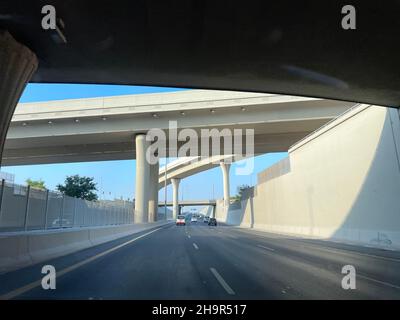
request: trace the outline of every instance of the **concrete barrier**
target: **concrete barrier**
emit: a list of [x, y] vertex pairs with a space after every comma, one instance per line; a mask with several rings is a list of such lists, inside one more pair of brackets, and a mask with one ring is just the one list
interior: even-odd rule
[[59, 256], [90, 247], [92, 245], [89, 238], [89, 229], [76, 230], [68, 230], [68, 229], [60, 232], [54, 231], [47, 233], [31, 235], [28, 236], [28, 250], [32, 260], [32, 263], [36, 263], [50, 258]]
[[20, 235], [12, 237], [6, 236], [0, 236], [0, 274], [6, 271], [12, 267], [17, 269], [32, 263], [28, 248], [28, 235]]
[[133, 234], [170, 223], [169, 221], [160, 221], [152, 223], [135, 224], [115, 226], [108, 226], [87, 228], [39, 231], [21, 232], [5, 233], [0, 236], [0, 273], [4, 273], [34, 264], [43, 261], [58, 257], [110, 241]]

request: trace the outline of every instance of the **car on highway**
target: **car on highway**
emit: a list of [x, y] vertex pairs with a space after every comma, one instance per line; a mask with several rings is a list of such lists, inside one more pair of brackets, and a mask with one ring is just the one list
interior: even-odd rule
[[210, 226], [217, 226], [217, 222], [216, 218], [210, 218], [208, 224]]
[[203, 221], [204, 223], [208, 223], [210, 219], [210, 217], [209, 216], [205, 216]]
[[184, 225], [182, 226], [186, 225], [186, 220], [184, 215], [178, 215], [176, 220], [176, 224], [177, 226]]
[[71, 224], [69, 220], [67, 219], [60, 219], [58, 218], [52, 221], [51, 226], [53, 228], [65, 228], [71, 226]]
[[191, 219], [192, 224], [193, 222], [197, 222], [197, 217], [196, 216], [192, 216]]

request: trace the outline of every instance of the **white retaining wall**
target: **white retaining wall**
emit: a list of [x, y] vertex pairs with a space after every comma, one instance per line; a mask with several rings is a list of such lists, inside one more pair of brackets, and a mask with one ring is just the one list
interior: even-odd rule
[[221, 221], [244, 227], [252, 227], [272, 232], [315, 238], [332, 239], [400, 249], [400, 126], [398, 109], [362, 105], [342, 116], [289, 150], [288, 168], [279, 175], [262, 173], [263, 181], [254, 188], [253, 195], [242, 201], [242, 209], [226, 211], [222, 206], [222, 202], [218, 200], [217, 211], [217, 218]]

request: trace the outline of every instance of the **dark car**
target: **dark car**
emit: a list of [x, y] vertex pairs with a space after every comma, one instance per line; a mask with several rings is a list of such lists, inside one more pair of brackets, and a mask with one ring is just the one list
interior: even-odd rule
[[210, 218], [208, 224], [210, 226], [217, 226], [217, 222], [216, 218]]

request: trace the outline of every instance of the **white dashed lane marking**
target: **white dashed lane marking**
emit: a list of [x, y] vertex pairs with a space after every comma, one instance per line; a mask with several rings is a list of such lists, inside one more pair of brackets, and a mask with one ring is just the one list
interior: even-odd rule
[[259, 247], [266, 250], [274, 252], [272, 251], [275, 251], [275, 249], [261, 245], [256, 245]]
[[229, 295], [235, 295], [235, 292], [233, 290], [223, 278], [218, 272], [215, 268], [210, 268], [210, 270], [213, 274], [217, 280], [220, 284], [225, 290]]

